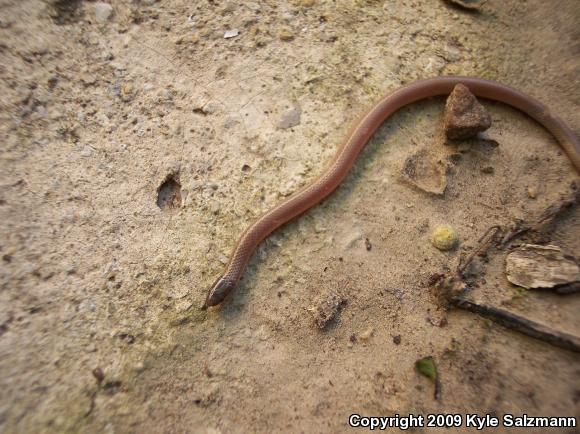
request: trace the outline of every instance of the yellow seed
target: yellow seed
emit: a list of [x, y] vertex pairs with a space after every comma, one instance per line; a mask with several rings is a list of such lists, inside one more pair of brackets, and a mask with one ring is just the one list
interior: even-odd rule
[[441, 225], [436, 227], [432, 234], [431, 239], [432, 244], [438, 249], [444, 251], [450, 250], [454, 249], [457, 245], [459, 240], [456, 231], [449, 225]]
[[533, 199], [537, 198], [538, 194], [538, 189], [534, 186], [529, 186], [527, 189], [527, 191], [528, 197]]

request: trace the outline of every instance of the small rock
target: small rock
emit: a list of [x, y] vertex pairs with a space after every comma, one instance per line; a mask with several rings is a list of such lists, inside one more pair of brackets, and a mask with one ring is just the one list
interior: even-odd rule
[[198, 34], [196, 33], [194, 34], [178, 36], [174, 41], [175, 45], [188, 44], [196, 44], [198, 43], [200, 39]]
[[92, 155], [93, 151], [93, 149], [89, 146], [87, 145], [83, 147], [84, 148], [80, 151], [80, 155], [83, 157], [89, 157]]
[[401, 174], [404, 179], [425, 192], [437, 195], [442, 195], [445, 191], [447, 183], [447, 167], [445, 163], [440, 160], [437, 156], [431, 155], [428, 149], [423, 148], [418, 151], [407, 158], [404, 163]]
[[294, 35], [291, 31], [291, 30], [287, 28], [282, 28], [278, 33], [278, 38], [283, 41], [290, 41], [294, 39]]
[[300, 107], [295, 107], [287, 111], [282, 115], [277, 125], [278, 129], [285, 129], [293, 127], [300, 124], [301, 120], [301, 111]]
[[97, 79], [95, 75], [85, 73], [81, 75], [81, 79], [84, 84], [87, 85], [92, 85], [96, 83]]
[[105, 375], [103, 371], [100, 367], [96, 367], [98, 368], [93, 369], [92, 373], [96, 380], [97, 380], [98, 384], [101, 384], [105, 377]]
[[133, 98], [134, 92], [134, 87], [131, 83], [127, 82], [121, 86], [120, 95], [122, 100], [126, 102], [128, 102]]
[[536, 199], [538, 195], [538, 190], [536, 187], [532, 186], [528, 186], [527, 189], [527, 193], [529, 198], [534, 199]]
[[346, 301], [343, 297], [336, 293], [329, 293], [326, 297], [322, 298], [314, 308], [310, 309], [315, 315], [315, 323], [321, 330], [325, 329], [329, 323], [333, 320], [344, 305]]
[[486, 166], [481, 169], [481, 171], [482, 173], [487, 174], [493, 174], [495, 170], [494, 171], [494, 167], [490, 166]]
[[374, 329], [371, 327], [367, 329], [364, 332], [359, 335], [359, 339], [364, 342], [367, 342], [372, 336], [374, 332]]
[[233, 30], [229, 30], [224, 33], [224, 38], [227, 39], [233, 38], [238, 36], [239, 34], [239, 30], [237, 29], [231, 29]]
[[447, 138], [455, 140], [465, 139], [473, 137], [478, 133], [487, 130], [491, 125], [491, 117], [484, 108], [464, 84], [457, 84], [447, 100], [444, 117], [444, 128]]
[[553, 245], [541, 245], [525, 244], [508, 255], [506, 259], [506, 276], [509, 281], [514, 284], [528, 289], [533, 288], [551, 288], [580, 281], [580, 266], [578, 262], [575, 258], [564, 255], [560, 247]]
[[454, 249], [457, 245], [459, 240], [456, 231], [449, 225], [441, 225], [436, 227], [432, 234], [431, 239], [432, 244], [439, 250], [446, 251]]
[[98, 22], [103, 23], [107, 22], [111, 18], [113, 14], [113, 8], [110, 4], [102, 2], [98, 2], [94, 4], [95, 10], [95, 17]]
[[399, 335], [395, 335], [397, 336], [393, 336], [393, 343], [396, 345], [400, 345], [401, 341], [401, 336]]

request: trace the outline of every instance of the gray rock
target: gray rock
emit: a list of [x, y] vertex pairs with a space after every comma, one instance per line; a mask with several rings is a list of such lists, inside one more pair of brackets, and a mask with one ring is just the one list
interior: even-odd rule
[[282, 115], [277, 125], [278, 129], [285, 129], [293, 127], [300, 124], [301, 120], [301, 111], [300, 107], [296, 107], [290, 110], [289, 110]]
[[98, 22], [104, 23], [108, 21], [112, 17], [114, 12], [113, 8], [110, 4], [102, 2], [98, 2], [94, 4], [95, 8], [95, 17]]

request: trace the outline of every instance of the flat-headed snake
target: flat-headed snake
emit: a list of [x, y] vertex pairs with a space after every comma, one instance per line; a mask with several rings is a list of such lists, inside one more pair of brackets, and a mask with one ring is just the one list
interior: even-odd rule
[[346, 176], [353, 165], [358, 155], [374, 133], [387, 118], [404, 106], [426, 98], [450, 94], [454, 87], [460, 83], [466, 85], [475, 96], [500, 102], [518, 109], [532, 118], [545, 127], [557, 140], [577, 170], [580, 171], [580, 142], [571, 129], [559, 118], [551, 114], [545, 106], [535, 99], [503, 84], [479, 78], [456, 76], [446, 76], [417, 81], [401, 87], [378, 101], [352, 129], [328, 166], [320, 175], [307, 185], [256, 219], [243, 233], [233, 251], [222, 275], [217, 279], [208, 292], [204, 307], [215, 306], [222, 302], [237, 286], [253, 253], [262, 240], [278, 228], [315, 205], [332, 193]]

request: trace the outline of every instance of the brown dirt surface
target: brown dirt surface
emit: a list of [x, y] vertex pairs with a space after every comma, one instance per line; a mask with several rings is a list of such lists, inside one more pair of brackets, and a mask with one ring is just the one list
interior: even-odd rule
[[[416, 79], [448, 74], [472, 75], [497, 80], [537, 97], [580, 132], [580, 11], [577, 0], [486, 1], [479, 12], [465, 11], [439, 0], [319, 0], [263, 1], [109, 0], [113, 13], [89, 0], [0, 0], [0, 431], [6, 433], [190, 433], [349, 432], [349, 414], [506, 413], [557, 416], [580, 416], [580, 356], [526, 337], [463, 311], [442, 312], [428, 287], [433, 275], [454, 269], [490, 226], [535, 217], [567, 191], [577, 174], [550, 133], [518, 111], [483, 100], [493, 120], [483, 138], [458, 149], [443, 196], [428, 195], [400, 178], [404, 159], [435, 139], [445, 100], [437, 98], [408, 106], [386, 121], [362, 153], [348, 178], [328, 200], [273, 234], [258, 249], [237, 292], [220, 309], [200, 310], [208, 288], [220, 273], [240, 233], [253, 219], [320, 173], [353, 122], [382, 95]], [[481, 266], [479, 283], [470, 298], [513, 311], [567, 333], [580, 335], [580, 296], [522, 291], [504, 278], [505, 256], [498, 254]], [[543, 237], [570, 255], [580, 256], [580, 216], [577, 206], [557, 220]], [[440, 252], [430, 244], [430, 232], [441, 223], [455, 228], [461, 244], [451, 252]], [[434, 399], [433, 382], [416, 372], [415, 361], [432, 356], [440, 376], [440, 399]], [[323, 327], [316, 326], [316, 310], [334, 293], [341, 299]]]

